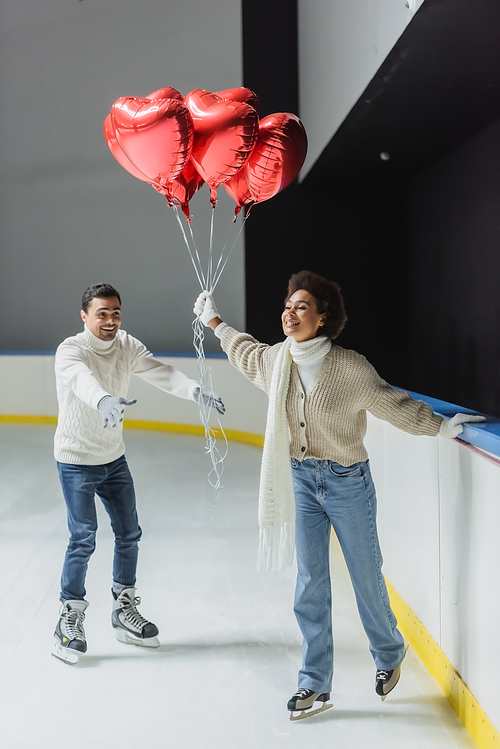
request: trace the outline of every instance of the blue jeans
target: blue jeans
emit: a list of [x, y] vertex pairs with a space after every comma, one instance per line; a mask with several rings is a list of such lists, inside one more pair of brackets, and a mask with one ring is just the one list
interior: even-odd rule
[[292, 458], [292, 469], [296, 507], [296, 545], [298, 572], [294, 608], [295, 614], [303, 636], [303, 664], [299, 674], [298, 686], [322, 693], [331, 691], [333, 675], [333, 645], [329, 559], [330, 525], [334, 528], [341, 546], [354, 589], [360, 618], [370, 643], [370, 649], [377, 669], [393, 669], [404, 659], [404, 640], [397, 628], [397, 621], [390, 607], [388, 595], [381, 569], [382, 561], [376, 526], [376, 496], [368, 461], [345, 467], [333, 461], [311, 459], [300, 461]]
[[105, 465], [77, 465], [57, 462], [61, 485], [67, 507], [68, 527], [71, 534], [65, 557], [61, 579], [61, 598], [65, 600], [80, 600], [85, 598], [85, 580], [89, 559], [95, 549], [96, 532], [98, 526], [95, 499], [95, 494], [99, 496], [110, 518], [115, 538], [113, 568], [113, 581], [127, 587], [135, 587], [138, 552], [138, 543], [142, 534], [138, 521], [134, 483], [124, 455], [117, 460]]

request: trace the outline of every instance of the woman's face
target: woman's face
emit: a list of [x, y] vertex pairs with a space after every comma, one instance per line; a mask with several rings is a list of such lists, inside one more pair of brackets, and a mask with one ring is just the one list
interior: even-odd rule
[[282, 317], [282, 322], [283, 330], [286, 336], [292, 337], [298, 342], [309, 340], [316, 337], [318, 330], [324, 323], [325, 315], [318, 312], [315, 297], [305, 290], [298, 290], [287, 300]]

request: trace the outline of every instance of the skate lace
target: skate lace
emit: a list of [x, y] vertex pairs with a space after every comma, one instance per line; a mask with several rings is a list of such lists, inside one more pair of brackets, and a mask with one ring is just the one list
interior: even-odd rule
[[307, 696], [307, 695], [310, 690], [309, 690], [305, 688], [298, 689], [298, 690], [294, 696], [300, 698]]
[[390, 670], [378, 670], [376, 676], [377, 680], [385, 682], [386, 681], [387, 681], [390, 675]]
[[129, 601], [123, 601], [121, 610], [127, 622], [129, 622], [133, 626], [141, 629], [150, 622], [146, 619], [138, 612], [137, 607], [141, 602], [141, 598], [138, 596]]
[[84, 613], [74, 609], [71, 609], [63, 611], [62, 616], [64, 620], [66, 632], [70, 640], [75, 639], [85, 639], [85, 634], [83, 624], [85, 617]]

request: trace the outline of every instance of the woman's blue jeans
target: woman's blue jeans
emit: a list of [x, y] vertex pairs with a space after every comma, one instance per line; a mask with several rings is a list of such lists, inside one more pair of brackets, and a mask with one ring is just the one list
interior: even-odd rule
[[127, 587], [135, 587], [138, 552], [138, 543], [142, 534], [138, 521], [134, 483], [124, 455], [110, 464], [98, 465], [77, 465], [57, 462], [61, 485], [67, 507], [68, 527], [71, 534], [65, 557], [61, 579], [61, 598], [65, 600], [80, 600], [85, 598], [85, 580], [89, 559], [95, 549], [98, 523], [96, 510], [95, 495], [99, 496], [109, 516], [115, 537], [113, 567], [113, 581]]
[[303, 636], [303, 663], [299, 675], [298, 686], [321, 693], [331, 691], [333, 675], [333, 643], [329, 560], [330, 526], [334, 528], [341, 546], [354, 589], [360, 618], [370, 643], [370, 649], [377, 669], [394, 669], [403, 659], [405, 648], [403, 638], [397, 628], [397, 621], [390, 607], [388, 595], [381, 569], [382, 561], [376, 525], [376, 496], [368, 461], [345, 467], [333, 461], [310, 459], [301, 461], [292, 458], [292, 469], [296, 506], [296, 545], [298, 572], [294, 608], [295, 614]]

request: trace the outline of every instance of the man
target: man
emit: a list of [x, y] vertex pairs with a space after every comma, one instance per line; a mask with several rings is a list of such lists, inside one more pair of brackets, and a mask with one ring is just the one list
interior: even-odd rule
[[148, 647], [159, 647], [158, 628], [139, 614], [135, 587], [138, 547], [141, 531], [138, 521], [133, 480], [126, 461], [122, 430], [124, 408], [137, 402], [125, 399], [131, 375], [135, 374], [162, 390], [178, 397], [203, 402], [224, 414], [225, 407], [218, 396], [201, 388], [196, 381], [154, 358], [142, 343], [121, 329], [121, 301], [119, 293], [109, 284], [94, 284], [83, 293], [81, 314], [85, 331], [62, 342], [56, 351], [55, 366], [59, 415], [55, 438], [55, 456], [67, 509], [70, 536], [61, 577], [61, 610], [55, 633], [54, 655], [68, 663], [76, 663], [80, 654], [86, 652], [87, 646], [83, 624], [87, 607], [85, 581], [88, 562], [94, 550], [97, 525], [95, 494], [99, 496], [109, 516], [115, 536], [112, 595], [112, 624], [118, 641]]

